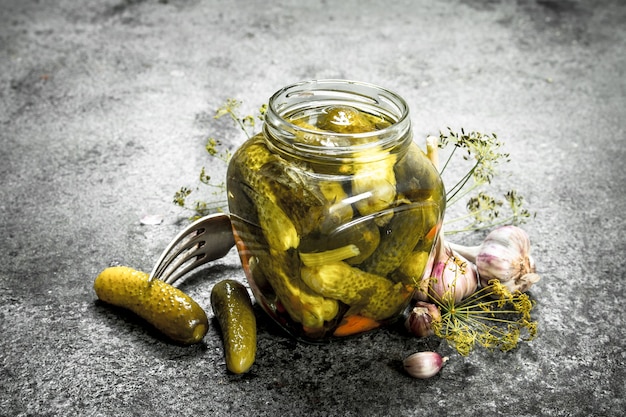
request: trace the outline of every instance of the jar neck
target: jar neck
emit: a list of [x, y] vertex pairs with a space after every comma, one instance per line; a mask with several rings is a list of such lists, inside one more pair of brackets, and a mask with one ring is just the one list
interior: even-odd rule
[[[412, 140], [408, 106], [402, 98], [393, 92], [371, 84], [342, 80], [316, 80], [302, 82], [288, 86], [278, 91], [270, 98], [263, 128], [264, 134], [270, 146], [287, 156], [319, 163], [343, 163], [347, 160], [359, 158], [363, 155], [382, 155], [386, 152], [399, 152], [406, 149]], [[353, 109], [368, 117], [379, 118], [383, 123], [365, 131], [349, 132], [322, 129], [305, 122], [298, 122], [303, 118], [310, 117], [315, 119], [317, 112], [321, 113], [330, 108], [344, 108]], [[367, 152], [373, 149], [384, 152]]]

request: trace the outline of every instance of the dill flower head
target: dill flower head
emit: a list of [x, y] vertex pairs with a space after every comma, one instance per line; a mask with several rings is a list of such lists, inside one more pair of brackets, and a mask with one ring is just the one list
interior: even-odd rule
[[432, 302], [436, 304], [441, 312], [441, 317], [432, 323], [433, 332], [437, 336], [448, 341], [461, 355], [466, 356], [474, 349], [477, 344], [488, 349], [498, 349], [504, 352], [516, 348], [520, 340], [529, 341], [535, 338], [537, 331], [537, 323], [531, 319], [531, 311], [535, 304], [527, 295], [517, 291], [512, 293], [497, 280], [491, 280], [488, 285], [477, 291], [474, 295], [459, 302], [452, 299], [443, 300], [432, 298]]

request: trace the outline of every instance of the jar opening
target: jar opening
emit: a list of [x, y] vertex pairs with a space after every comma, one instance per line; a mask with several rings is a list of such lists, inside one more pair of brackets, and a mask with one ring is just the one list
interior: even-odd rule
[[374, 147], [389, 149], [411, 141], [409, 113], [408, 105], [400, 96], [386, 89], [371, 84], [346, 80], [314, 80], [301, 82], [285, 87], [277, 92], [270, 98], [265, 120], [264, 128], [267, 136], [276, 141], [273, 145], [288, 153], [294, 153], [301, 157], [305, 155], [327, 158], [347, 157]]

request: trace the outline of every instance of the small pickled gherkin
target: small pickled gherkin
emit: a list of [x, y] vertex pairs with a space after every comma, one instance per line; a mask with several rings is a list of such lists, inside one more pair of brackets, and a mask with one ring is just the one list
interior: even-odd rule
[[268, 150], [263, 134], [257, 134], [247, 142], [245, 147], [240, 148], [237, 154], [233, 156], [233, 159], [240, 158], [245, 168], [246, 168], [250, 171], [245, 175], [244, 180], [248, 181], [252, 181], [251, 185], [253, 185], [255, 180], [253, 175], [265, 164], [269, 161], [278, 157]]
[[339, 307], [337, 301], [314, 292], [297, 275], [293, 274], [294, 262], [288, 253], [271, 250], [268, 254], [259, 258], [259, 264], [264, 276], [271, 286], [278, 299], [291, 318], [296, 322], [300, 323], [311, 331], [315, 329], [323, 329], [325, 323], [334, 319], [339, 311]]
[[239, 170], [240, 174], [249, 186], [242, 190], [254, 204], [256, 208], [258, 220], [266, 239], [270, 246], [277, 250], [285, 250], [299, 246], [300, 237], [291, 219], [278, 204], [278, 199], [272, 187], [272, 183], [265, 176], [254, 175], [269, 163], [279, 158], [268, 151], [262, 136], [255, 136], [247, 146], [241, 158], [245, 169]]
[[375, 223], [371, 218], [363, 218], [345, 224], [328, 235], [328, 242], [334, 247], [339, 247], [352, 243], [359, 249], [359, 254], [345, 261], [352, 265], [359, 264], [369, 257], [375, 251], [379, 244], [381, 239], [379, 229]]
[[394, 171], [394, 167], [397, 159], [395, 154], [392, 154], [379, 147], [376, 147], [357, 152], [354, 163], [345, 170], [352, 174], [352, 193], [356, 196], [364, 196], [355, 202], [355, 206], [361, 215], [365, 216], [379, 212], [388, 208], [393, 204], [396, 198], [396, 180]]
[[351, 307], [350, 314], [359, 314], [377, 320], [383, 320], [395, 316], [404, 305], [411, 293], [402, 283], [395, 283], [383, 277], [365, 272], [344, 262], [336, 262], [312, 267], [304, 267], [301, 271], [302, 280], [316, 292], [330, 298], [339, 300]]
[[351, 133], [349, 134], [370, 132], [379, 130], [374, 120], [370, 119], [373, 117], [350, 106], [330, 106], [325, 109], [318, 117], [316, 125], [319, 129], [330, 132], [341, 133]]
[[397, 192], [412, 201], [421, 200], [431, 198], [436, 201], [443, 201], [444, 199], [442, 194], [443, 188], [442, 180], [434, 166], [430, 162], [422, 150], [413, 141], [409, 146], [407, 152], [398, 162], [395, 167], [395, 173], [398, 185]]
[[319, 184], [320, 191], [325, 197], [327, 204], [325, 204], [325, 213], [320, 224], [320, 233], [328, 233], [340, 226], [350, 221], [354, 215], [354, 211], [351, 204], [348, 202], [348, 195], [340, 182], [336, 181], [321, 181]]
[[258, 219], [264, 235], [270, 247], [279, 251], [285, 251], [292, 248], [298, 248], [300, 241], [300, 237], [293, 222], [281, 208], [265, 195], [253, 191], [250, 192], [252, 200], [256, 203]]
[[311, 111], [290, 115], [289, 120], [292, 124], [309, 131], [335, 133], [340, 135], [313, 135], [305, 131], [296, 132], [296, 138], [298, 142], [320, 146], [349, 146], [361, 144], [376, 140], [376, 136], [356, 137], [349, 137], [349, 135], [379, 131], [392, 125], [392, 121], [382, 115], [366, 113], [350, 106], [334, 105]]
[[417, 244], [424, 235], [428, 233], [429, 228], [433, 226], [426, 220], [429, 213], [436, 213], [437, 207], [435, 203], [431, 202], [425, 202], [420, 204], [416, 203], [411, 205], [407, 205], [397, 209], [393, 217], [381, 232], [381, 240], [376, 250], [360, 267], [365, 271], [382, 276], [386, 276], [400, 266], [405, 259], [414, 249]]
[[400, 281], [408, 285], [419, 286], [429, 260], [429, 252], [420, 250], [417, 250], [410, 253], [393, 273], [392, 279], [396, 281]]
[[243, 179], [248, 186], [245, 191], [258, 209], [271, 213], [275, 210], [277, 219], [266, 219], [266, 220], [279, 223], [286, 217], [285, 225], [289, 228], [293, 225], [300, 237], [319, 230], [351, 219], [353, 212], [350, 205], [341, 205], [340, 199], [344, 198], [345, 194], [341, 185], [335, 181], [326, 181], [321, 184], [311, 179], [309, 168], [304, 164], [299, 164], [284, 159], [271, 153], [264, 142], [259, 142], [254, 141], [247, 147], [242, 157], [245, 169], [241, 170]]
[[305, 175], [305, 167], [294, 167], [281, 158], [275, 158], [264, 165], [259, 171], [260, 177], [268, 179], [267, 186], [282, 209], [288, 216], [301, 236], [306, 235], [319, 229], [320, 225], [326, 217], [328, 204], [326, 198], [319, 189], [318, 185]]
[[[258, 171], [268, 162], [276, 158], [267, 148], [265, 144], [262, 136], [257, 135], [248, 142], [245, 147], [240, 148], [232, 157], [242, 162], [238, 165], [229, 165], [229, 178], [235, 178], [239, 177], [247, 186], [242, 189], [258, 208], [258, 200], [257, 195], [261, 195], [264, 199], [263, 203], [267, 202], [276, 203], [276, 197], [271, 188], [269, 181], [257, 175]], [[243, 206], [243, 202], [239, 202], [238, 206]]]
[[358, 256], [360, 252], [358, 247], [354, 244], [349, 244], [344, 246], [321, 252], [299, 252], [299, 256], [302, 262], [306, 266], [316, 266], [325, 264], [325, 263], [341, 261]]

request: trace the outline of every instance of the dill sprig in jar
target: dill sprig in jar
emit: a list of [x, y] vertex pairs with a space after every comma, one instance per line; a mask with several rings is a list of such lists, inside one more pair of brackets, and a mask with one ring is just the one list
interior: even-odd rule
[[341, 80], [319, 80], [298, 83], [281, 89], [270, 98], [262, 132], [245, 142], [231, 157], [227, 177], [228, 201], [238, 250], [247, 279], [258, 303], [282, 327], [298, 339], [314, 342], [363, 332], [395, 321], [407, 307], [432, 255], [433, 244], [439, 233], [445, 207], [445, 192], [439, 173], [412, 139], [408, 107], [404, 100], [393, 92], [370, 84]]

